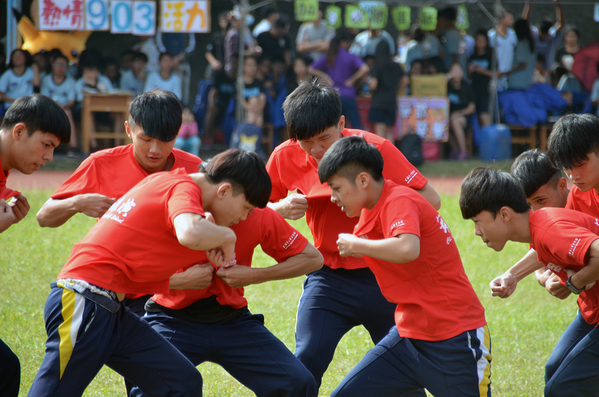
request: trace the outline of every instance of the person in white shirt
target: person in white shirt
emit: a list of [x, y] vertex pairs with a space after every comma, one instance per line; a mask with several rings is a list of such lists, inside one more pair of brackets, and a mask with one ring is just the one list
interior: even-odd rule
[[160, 54], [159, 61], [160, 72], [153, 72], [148, 75], [144, 88], [144, 92], [146, 92], [155, 89], [159, 89], [173, 92], [181, 101], [182, 97], [182, 88], [181, 79], [173, 71], [173, 57], [167, 52]]
[[4, 111], [0, 111], [1, 116], [15, 100], [22, 96], [29, 96], [33, 94], [33, 86], [40, 86], [40, 80], [39, 69], [37, 65], [33, 63], [30, 68], [28, 65], [31, 60], [29, 53], [24, 50], [16, 49], [11, 54], [7, 70], [0, 76], [0, 101], [4, 102]]
[[[505, 73], [511, 71], [514, 55], [514, 50], [517, 44], [518, 40], [514, 30], [512, 28], [514, 24], [513, 14], [509, 11], [503, 8], [498, 15], [498, 23], [495, 29], [491, 29], [488, 33], [489, 43], [490, 47], [495, 48], [496, 52], [497, 68], [499, 73]], [[498, 89], [503, 90], [507, 89], [507, 80], [505, 76], [498, 81]]]
[[71, 127], [71, 134], [69, 142], [70, 148], [68, 153], [69, 157], [78, 157], [78, 139], [72, 110], [76, 102], [76, 96], [75, 81], [66, 75], [69, 64], [68, 60], [63, 54], [59, 54], [54, 57], [51, 67], [52, 73], [43, 78], [41, 85], [41, 94], [49, 97], [59, 104], [65, 112], [69, 120]]

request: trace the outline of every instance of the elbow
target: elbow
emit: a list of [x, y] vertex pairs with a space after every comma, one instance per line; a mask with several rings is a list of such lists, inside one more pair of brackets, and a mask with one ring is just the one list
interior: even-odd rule
[[314, 247], [309, 243], [304, 250], [304, 254], [307, 256], [305, 266], [306, 274], [313, 272], [322, 268], [324, 264], [324, 258], [322, 254]]
[[49, 220], [46, 211], [44, 211], [44, 207], [42, 207], [38, 212], [36, 215], [36, 219], [40, 227], [56, 227], [56, 225], [52, 224]]
[[438, 194], [437, 193], [431, 203], [434, 208], [438, 211], [441, 207], [441, 200]]
[[177, 231], [176, 236], [179, 243], [183, 246], [193, 249], [200, 243], [200, 238], [199, 234], [192, 229], [188, 229], [181, 231]]
[[420, 253], [420, 249], [419, 245], [417, 246], [413, 246], [408, 248], [404, 250], [401, 257], [402, 257], [402, 263], [406, 263], [414, 261], [419, 257]]
[[324, 258], [322, 254], [317, 250], [314, 248], [315, 253], [314, 254], [311, 259], [311, 272], [318, 270], [322, 268], [324, 264]]

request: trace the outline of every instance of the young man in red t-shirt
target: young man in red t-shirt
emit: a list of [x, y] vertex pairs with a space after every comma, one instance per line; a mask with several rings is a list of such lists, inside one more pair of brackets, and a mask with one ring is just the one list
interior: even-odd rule
[[574, 185], [570, 192], [567, 201], [566, 208], [580, 211], [593, 216], [599, 217], [599, 136], [599, 118], [591, 114], [570, 114], [560, 118], [555, 124], [550, 135], [548, 145], [548, 154], [551, 161], [555, 166], [561, 168]]
[[456, 244], [449, 228], [437, 211], [419, 193], [384, 178], [382, 154], [360, 137], [347, 137], [336, 142], [323, 157], [318, 168], [320, 181], [329, 185], [332, 190], [331, 200], [349, 217], [360, 217], [353, 234], [345, 233], [339, 234], [337, 244], [341, 257], [362, 256], [375, 275], [384, 297], [396, 305], [395, 316], [396, 326], [366, 355], [333, 392], [332, 396], [401, 396], [427, 389], [435, 396], [490, 396], [491, 343], [483, 308], [465, 273]]
[[[5, 186], [11, 169], [16, 169], [24, 174], [31, 174], [53, 158], [54, 148], [61, 143], [68, 143], [70, 136], [70, 124], [67, 116], [60, 106], [48, 97], [42, 95], [22, 96], [15, 101], [5, 114], [0, 131], [0, 234], [26, 216], [30, 208], [27, 199], [20, 192], [12, 190]], [[17, 357], [4, 342], [0, 341], [0, 395], [10, 397], [16, 397], [19, 391], [20, 381], [20, 364]]]
[[[562, 283], [573, 293], [578, 295], [579, 314], [561, 337], [546, 366], [545, 397], [589, 396], [596, 393], [599, 388], [599, 335], [599, 286], [594, 285], [599, 277], [599, 220], [595, 217], [576, 211], [558, 208], [543, 208], [532, 212], [526, 202], [526, 197], [512, 176], [500, 171], [479, 167], [470, 172], [463, 182], [460, 203], [463, 217], [474, 221], [476, 235], [480, 236], [485, 244], [500, 252], [508, 241], [528, 243], [536, 250], [539, 261], [560, 277]], [[538, 262], [530, 264], [519, 262], [490, 284], [492, 295], [507, 298], [514, 292], [519, 281], [539, 268]]]
[[[146, 92], [136, 97], [129, 106], [130, 117], [125, 124], [126, 132], [134, 143], [92, 153], [57, 190], [42, 207], [36, 216], [41, 227], [60, 227], [78, 212], [88, 216], [100, 218], [113, 203], [144, 178], [156, 172], [174, 170], [182, 167], [189, 173], [197, 172], [202, 161], [199, 157], [173, 148], [182, 122], [182, 108], [180, 100], [171, 91], [156, 90]], [[198, 265], [185, 274], [174, 275], [172, 280], [174, 288], [192, 288], [203, 279], [212, 276], [212, 267]], [[130, 296], [124, 303], [135, 313], [142, 316], [145, 312], [143, 307], [149, 296]]]
[[[395, 182], [415, 189], [436, 208], [440, 207], [440, 197], [423, 176], [405, 158], [392, 142], [365, 131], [345, 129], [345, 120], [341, 113], [341, 102], [337, 91], [318, 82], [304, 82], [287, 97], [284, 103], [284, 113], [291, 139], [277, 146], [266, 165], [273, 184], [270, 206], [285, 218], [294, 220], [305, 216], [314, 238], [315, 247], [324, 255], [325, 265], [321, 270], [309, 274], [304, 284], [304, 289], [298, 308], [296, 331], [296, 355], [313, 374], [318, 384], [332, 359], [337, 345], [344, 334], [356, 326], [362, 325], [368, 330], [374, 343], [379, 342], [393, 325], [394, 306], [383, 297], [372, 273], [363, 259], [339, 256], [335, 242], [339, 233], [351, 233], [357, 221], [346, 217], [330, 200], [331, 194], [330, 188], [320, 183], [317, 170], [318, 165], [330, 146], [342, 137], [356, 135], [362, 136], [380, 150], [385, 161], [384, 175]], [[298, 193], [288, 195], [292, 190]]]
[[[197, 263], [197, 251], [205, 251], [210, 261], [219, 267], [229, 265], [234, 259], [235, 233], [228, 227], [245, 219], [253, 207], [266, 207], [272, 184], [258, 154], [232, 149], [217, 156], [198, 173], [189, 175], [183, 170], [149, 176], [114, 203], [81, 242], [75, 244], [70, 257], [53, 284], [45, 308], [46, 329], [48, 334], [45, 358], [29, 392], [31, 396], [80, 395], [105, 363], [151, 395], [201, 396], [201, 377], [193, 365], [179, 352], [161, 337], [145, 322], [125, 308], [121, 302], [126, 294], [168, 293], [171, 273]], [[205, 219], [204, 211], [212, 213], [215, 224]]]
[[[552, 165], [546, 152], [535, 149], [521, 153], [514, 161], [511, 168], [511, 173], [525, 193], [529, 207], [534, 211], [544, 207], [565, 208], [569, 193], [566, 179], [562, 175], [561, 171]], [[535, 272], [536, 279], [540, 285], [546, 288], [549, 293], [561, 299], [565, 299], [570, 295], [570, 291], [561, 283], [559, 276], [543, 266]], [[538, 261], [536, 251], [532, 248], [521, 260], [531, 264]]]
[[125, 123], [125, 129], [133, 143], [93, 153], [81, 164], [68, 180], [64, 182], [38, 212], [37, 219], [41, 227], [59, 227], [78, 212], [93, 217], [101, 217], [112, 204], [145, 177], [156, 172], [184, 168], [190, 173], [197, 172], [201, 161], [198, 157], [177, 149], [173, 149], [182, 121], [182, 107], [178, 98], [172, 92], [156, 90], [146, 92], [133, 100], [129, 108], [130, 117]]
[[[263, 315], [250, 313], [243, 287], [269, 281], [296, 277], [322, 268], [323, 257], [308, 241], [277, 213], [269, 208], [253, 210], [246, 220], [232, 227], [237, 236], [234, 264], [216, 271], [215, 276], [206, 288], [199, 290], [171, 290], [166, 294], [153, 296], [146, 306], [147, 312], [143, 319], [172, 344], [196, 366], [206, 361], [220, 365], [236, 379], [259, 396], [317, 396], [317, 386], [312, 375], [278, 338], [265, 327]], [[272, 266], [260, 268], [251, 268], [254, 249], [258, 245], [278, 263]], [[130, 397], [144, 396], [136, 387], [131, 393]]]

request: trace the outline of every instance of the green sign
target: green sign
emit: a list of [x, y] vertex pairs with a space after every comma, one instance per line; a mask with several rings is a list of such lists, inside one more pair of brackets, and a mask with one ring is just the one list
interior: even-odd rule
[[429, 6], [424, 7], [420, 8], [420, 25], [422, 30], [428, 31], [432, 31], [436, 29], [437, 21], [437, 9]]
[[468, 12], [466, 7], [465, 4], [460, 4], [458, 7], [457, 12], [456, 27], [459, 29], [464, 29], [464, 30], [469, 28], [469, 23]]
[[383, 29], [386, 27], [388, 19], [388, 6], [376, 6], [371, 9], [371, 13], [370, 26], [373, 29]]
[[318, 0], [295, 0], [294, 5], [295, 5], [294, 9], [295, 19], [298, 21], [314, 21], [318, 19]]
[[342, 12], [340, 7], [333, 5], [329, 5], [325, 10], [324, 16], [324, 20], [327, 22], [327, 26], [331, 28], [337, 29], [342, 26], [341, 12]]
[[354, 4], [348, 4], [345, 9], [345, 26], [349, 28], [354, 28], [363, 29], [368, 28], [368, 24], [369, 22], [367, 18], [366, 12], [358, 6]]
[[392, 11], [392, 16], [394, 24], [397, 30], [401, 31], [410, 29], [411, 21], [411, 11], [410, 7], [406, 6], [397, 6]]

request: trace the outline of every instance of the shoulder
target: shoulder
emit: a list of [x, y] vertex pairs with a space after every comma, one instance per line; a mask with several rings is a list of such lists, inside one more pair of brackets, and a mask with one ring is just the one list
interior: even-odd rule
[[46, 76], [42, 79], [42, 84], [47, 85], [52, 83], [52, 75], [50, 74]]
[[199, 157], [192, 154], [179, 149], [173, 148], [172, 152], [179, 166], [185, 168], [189, 172], [197, 172], [202, 161]]

